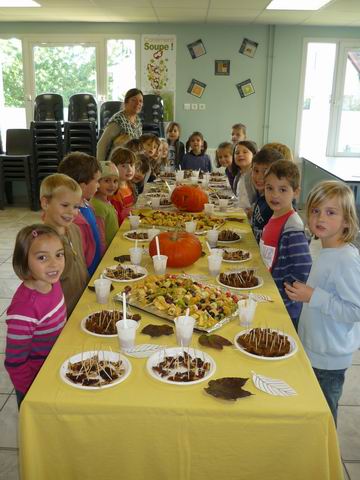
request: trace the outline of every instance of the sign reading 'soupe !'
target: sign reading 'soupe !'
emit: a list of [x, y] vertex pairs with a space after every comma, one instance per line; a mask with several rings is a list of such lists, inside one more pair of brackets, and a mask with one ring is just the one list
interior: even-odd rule
[[141, 67], [142, 75], [141, 87], [144, 94], [154, 93], [159, 95], [163, 98], [164, 104], [164, 121], [173, 121], [175, 84], [176, 74], [176, 35], [142, 35], [142, 50], [141, 55], [142, 69]]

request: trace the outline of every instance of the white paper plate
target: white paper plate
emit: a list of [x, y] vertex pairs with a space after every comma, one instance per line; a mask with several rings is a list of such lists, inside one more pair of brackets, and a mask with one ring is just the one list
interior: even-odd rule
[[[114, 282], [126, 283], [139, 281], [146, 277], [148, 275], [148, 271], [143, 267], [130, 264], [118, 264], [118, 265], [110, 266], [106, 268], [103, 272], [103, 277], [108, 279]], [[120, 265], [122, 266], [122, 267], [131, 269], [136, 273], [141, 273], [142, 275], [143, 276], [133, 279], [117, 279], [110, 277], [106, 274], [107, 270], [114, 270]]]
[[[227, 260], [223, 258], [223, 262], [228, 263], [241, 263], [246, 262], [252, 259], [252, 253], [245, 250], [242, 250], [250, 254], [249, 258], [242, 260]], [[223, 248], [225, 254], [225, 250], [227, 250], [229, 252], [234, 252], [243, 249], [235, 248]]]
[[[253, 287], [247, 287], [243, 288], [243, 287], [240, 288], [232, 287], [221, 282], [220, 282], [219, 278], [219, 274], [216, 278], [217, 283], [223, 287], [224, 287], [231, 290], [241, 291], [245, 291], [252, 290], [262, 287], [264, 283], [263, 278], [258, 276], [254, 276], [258, 279], [258, 285], [257, 285]], [[227, 272], [225, 273], [229, 273], [231, 272]]]
[[[285, 359], [289, 358], [295, 354], [297, 352], [298, 348], [297, 344], [291, 335], [285, 334], [288, 339], [290, 343], [290, 349], [289, 353], [283, 356], [277, 357], [266, 357], [253, 354], [249, 352], [248, 352], [244, 349], [237, 343], [237, 339], [241, 336], [246, 334], [252, 329], [248, 329], [242, 331], [235, 336], [234, 340], [234, 344], [236, 348], [246, 355], [256, 359], [267, 361], [276, 361]], [[269, 330], [273, 331], [277, 330], [271, 329]]]
[[149, 242], [149, 240], [148, 238], [144, 239], [139, 239], [131, 238], [127, 235], [134, 233], [146, 233], [149, 231], [146, 229], [138, 229], [134, 230], [131, 230], [124, 233], [123, 236], [127, 240], [135, 242], [137, 239], [139, 243], [140, 242]]
[[99, 334], [91, 331], [86, 328], [86, 322], [90, 315], [92, 315], [96, 313], [100, 313], [100, 311], [95, 311], [97, 312], [93, 312], [88, 316], [82, 319], [80, 325], [81, 329], [85, 332], [89, 334], [97, 337], [106, 338], [110, 338], [117, 337], [117, 334], [108, 334], [110, 335], [103, 334]]
[[221, 244], [225, 245], [232, 244], [236, 243], [242, 240], [242, 236], [247, 232], [236, 229], [231, 229], [231, 231], [239, 235], [240, 238], [236, 240], [224, 241], [226, 240], [218, 240], [218, 243]]
[[127, 349], [122, 349], [122, 353], [129, 356], [136, 358], [145, 358], [150, 356], [157, 352], [166, 348], [164, 345], [150, 344], [139, 344]]
[[[118, 352], [106, 351], [87, 351], [75, 355], [66, 360], [62, 365], [60, 369], [60, 376], [63, 381], [67, 384], [75, 388], [86, 390], [101, 390], [115, 386], [122, 382], [130, 375], [132, 368], [130, 361], [125, 357]], [[124, 372], [122, 376], [110, 383], [103, 386], [85, 386], [72, 382], [66, 375], [67, 370], [69, 362], [74, 363], [79, 361], [84, 360], [98, 353], [100, 359], [112, 361], [119, 361], [119, 359], [123, 362]]]
[[[200, 383], [207, 380], [215, 373], [216, 369], [216, 364], [212, 357], [206, 353], [202, 351], [196, 349], [190, 348], [174, 347], [154, 353], [148, 360], [146, 366], [148, 373], [155, 379], [159, 381], [167, 384], [183, 386], [192, 385]], [[162, 377], [153, 370], [152, 367], [155, 366], [164, 359], [164, 356], [170, 356], [180, 354], [182, 354], [184, 350], [188, 353], [193, 357], [196, 356], [210, 363], [210, 369], [205, 376], [201, 379], [189, 382], [177, 382], [171, 381], [164, 377]]]

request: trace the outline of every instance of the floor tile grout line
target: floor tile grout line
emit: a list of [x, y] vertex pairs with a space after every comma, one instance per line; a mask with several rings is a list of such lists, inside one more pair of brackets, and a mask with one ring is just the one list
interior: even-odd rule
[[0, 451], [15, 452], [19, 453], [19, 448], [15, 447], [0, 447]]
[[6, 395], [8, 396], [6, 400], [0, 409], [0, 414], [8, 402], [10, 398], [11, 394], [4, 394], [2, 395]]

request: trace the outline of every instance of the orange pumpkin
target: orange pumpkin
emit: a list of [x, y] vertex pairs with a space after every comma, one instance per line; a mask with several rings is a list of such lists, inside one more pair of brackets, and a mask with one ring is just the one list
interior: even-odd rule
[[178, 185], [172, 193], [171, 198], [172, 203], [180, 210], [190, 212], [201, 212], [204, 208], [204, 204], [208, 202], [208, 196], [202, 189], [197, 186], [185, 185]]
[[[202, 251], [201, 243], [195, 235], [185, 232], [173, 231], [175, 232], [163, 232], [158, 235], [160, 250], [161, 254], [168, 256], [167, 267], [179, 268], [186, 267], [193, 264], [201, 257]], [[149, 251], [151, 257], [157, 254], [156, 245], [156, 237], [150, 242]]]

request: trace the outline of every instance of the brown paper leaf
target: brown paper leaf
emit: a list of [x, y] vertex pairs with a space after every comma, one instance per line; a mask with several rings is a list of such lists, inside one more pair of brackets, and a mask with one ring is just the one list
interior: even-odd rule
[[223, 350], [223, 346], [231, 346], [232, 344], [230, 341], [225, 338], [215, 334], [210, 335], [206, 335], [204, 334], [200, 336], [198, 340], [201, 345], [219, 350]]
[[226, 400], [234, 400], [245, 397], [253, 395], [253, 394], [241, 388], [246, 384], [248, 378], [235, 377], [224, 377], [219, 379], [209, 381], [208, 386], [205, 390], [207, 393], [217, 398], [222, 398]]
[[174, 333], [174, 330], [172, 326], [167, 325], [163, 324], [164, 325], [157, 325], [149, 324], [143, 328], [141, 332], [141, 333], [149, 335], [152, 337], [158, 337], [164, 335], [170, 335]]

